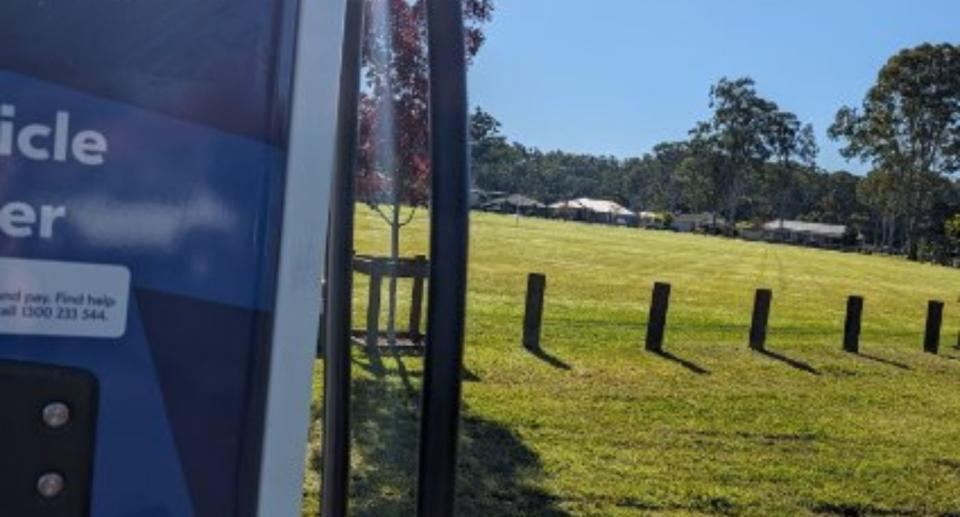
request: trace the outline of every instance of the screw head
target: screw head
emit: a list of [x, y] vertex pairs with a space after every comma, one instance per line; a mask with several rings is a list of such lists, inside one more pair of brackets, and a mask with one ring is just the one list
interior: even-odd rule
[[68, 405], [62, 402], [50, 402], [42, 409], [42, 419], [45, 425], [52, 429], [58, 429], [63, 427], [69, 423], [71, 415], [70, 409]]
[[65, 480], [61, 474], [54, 472], [50, 472], [42, 475], [37, 481], [36, 488], [39, 495], [46, 499], [51, 499], [55, 498], [61, 494], [65, 487]]

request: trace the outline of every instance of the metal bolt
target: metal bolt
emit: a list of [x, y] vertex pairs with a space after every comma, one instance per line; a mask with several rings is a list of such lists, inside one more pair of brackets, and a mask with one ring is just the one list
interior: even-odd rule
[[54, 472], [50, 472], [42, 475], [37, 482], [36, 488], [39, 495], [46, 499], [53, 499], [62, 493], [65, 487], [65, 481], [62, 475]]
[[56, 429], [62, 428], [64, 426], [70, 421], [71, 414], [69, 406], [61, 402], [51, 402], [44, 407], [42, 411], [42, 420], [49, 428]]

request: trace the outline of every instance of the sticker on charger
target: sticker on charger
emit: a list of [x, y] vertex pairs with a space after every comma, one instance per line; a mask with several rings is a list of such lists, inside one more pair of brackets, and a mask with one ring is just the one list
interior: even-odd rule
[[0, 258], [0, 334], [6, 334], [106, 338], [119, 338], [125, 334], [130, 286], [130, 271], [122, 266], [5, 258]]

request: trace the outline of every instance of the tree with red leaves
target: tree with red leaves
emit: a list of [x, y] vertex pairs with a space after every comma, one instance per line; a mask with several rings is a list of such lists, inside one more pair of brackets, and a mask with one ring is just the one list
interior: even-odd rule
[[[429, 72], [425, 0], [366, 0], [364, 13], [363, 62], [363, 80], [359, 110], [359, 146], [357, 188], [359, 198], [378, 213], [391, 228], [391, 260], [399, 260], [399, 231], [412, 220], [417, 208], [428, 204], [430, 193], [429, 124]], [[468, 62], [477, 54], [485, 39], [481, 26], [492, 18], [494, 0], [463, 0], [466, 44]], [[396, 276], [391, 275], [388, 323], [388, 339], [392, 344], [395, 340]], [[406, 215], [402, 214], [404, 206], [408, 207]]]

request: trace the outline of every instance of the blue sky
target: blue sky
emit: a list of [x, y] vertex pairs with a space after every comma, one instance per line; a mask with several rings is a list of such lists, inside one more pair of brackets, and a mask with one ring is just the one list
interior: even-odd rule
[[494, 20], [487, 28], [488, 40], [470, 72], [470, 100], [498, 117], [507, 136], [534, 147], [629, 157], [642, 155], [660, 141], [682, 139], [697, 120], [708, 118], [708, 87], [722, 77], [750, 76], [757, 80], [759, 93], [814, 125], [821, 148], [820, 166], [864, 172], [867, 166], [845, 161], [837, 152], [838, 144], [828, 140], [826, 130], [842, 104], [859, 104], [883, 63], [898, 50], [927, 41], [960, 43], [960, 0], [804, 0], [796, 1], [730, 0], [497, 0]]

